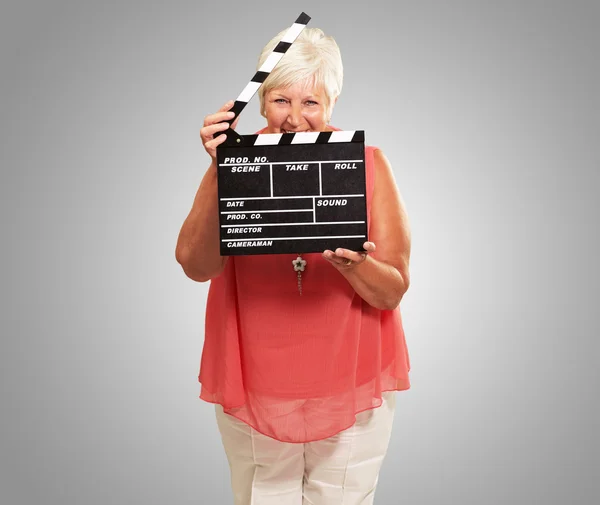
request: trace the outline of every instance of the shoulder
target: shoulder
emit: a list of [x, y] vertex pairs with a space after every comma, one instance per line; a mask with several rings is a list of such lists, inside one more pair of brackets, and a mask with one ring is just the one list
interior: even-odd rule
[[368, 161], [371, 165], [375, 176], [375, 184], [383, 183], [387, 184], [391, 181], [395, 181], [392, 167], [390, 161], [381, 149], [376, 146], [366, 146], [365, 149], [366, 150], [365, 154]]
[[389, 161], [383, 152], [380, 147], [369, 145], [365, 145], [365, 154], [368, 158], [368, 156], [373, 156], [373, 159], [376, 164], [385, 164], [389, 165]]

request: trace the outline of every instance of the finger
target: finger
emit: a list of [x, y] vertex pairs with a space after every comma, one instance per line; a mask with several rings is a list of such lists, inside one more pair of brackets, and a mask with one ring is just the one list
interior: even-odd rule
[[363, 247], [367, 253], [375, 252], [376, 250], [376, 244], [372, 242], [365, 242], [363, 245]]
[[322, 255], [324, 258], [332, 264], [336, 266], [341, 266], [343, 262], [343, 260], [337, 257], [333, 251], [329, 250], [325, 250]]
[[221, 144], [225, 141], [227, 137], [225, 134], [222, 134], [204, 144], [207, 151], [212, 150], [216, 150], [216, 147]]
[[230, 100], [224, 104], [219, 110], [220, 111], [226, 111], [230, 110], [233, 106], [234, 105], [234, 101], [232, 100]]
[[333, 265], [337, 267], [343, 268], [347, 268], [353, 263], [349, 263], [350, 259], [351, 258], [347, 258], [339, 256], [332, 251], [328, 250], [323, 252], [323, 257], [327, 260]]
[[204, 127], [209, 126], [213, 124], [233, 119], [235, 115], [235, 113], [231, 111], [221, 111], [216, 113], [208, 115], [204, 118]]
[[213, 139], [213, 137], [218, 133], [227, 130], [230, 124], [222, 122], [223, 123], [218, 123], [205, 127], [200, 130], [200, 136], [205, 143]]
[[335, 251], [335, 256], [342, 259], [342, 263], [345, 263], [345, 259], [348, 259], [354, 262], [359, 263], [363, 261], [365, 253], [361, 253], [341, 248], [337, 248]]

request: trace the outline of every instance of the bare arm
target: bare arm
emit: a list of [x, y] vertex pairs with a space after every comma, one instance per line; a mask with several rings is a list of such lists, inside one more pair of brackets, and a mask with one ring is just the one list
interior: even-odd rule
[[[224, 121], [232, 117], [234, 113], [226, 112], [234, 105], [232, 100], [223, 106], [220, 111], [205, 118], [204, 125], [200, 132], [204, 147], [211, 157], [212, 161], [202, 180], [194, 200], [192, 208], [184, 222], [179, 234], [176, 249], [176, 258], [188, 277], [199, 282], [204, 282], [213, 278], [220, 274], [224, 268], [228, 258], [220, 256], [219, 215], [217, 186], [216, 147], [225, 140], [226, 136], [216, 134], [225, 130], [229, 125]], [[237, 119], [232, 125], [233, 129], [237, 123]]]
[[[390, 163], [380, 150], [374, 152], [375, 162], [375, 182], [371, 212], [370, 242], [365, 243], [366, 255], [345, 249], [336, 249], [335, 253], [331, 251], [325, 251], [322, 255], [339, 270], [362, 298], [371, 305], [382, 310], [390, 310], [397, 307], [409, 286], [409, 263], [411, 243], [410, 227], [404, 203], [396, 184]], [[345, 259], [353, 259], [353, 264], [345, 265]]]
[[227, 258], [220, 255], [219, 244], [219, 220], [217, 190], [217, 173], [215, 163], [211, 164], [203, 178], [195, 197], [192, 208], [183, 225], [179, 234], [176, 250], [176, 258], [189, 278], [199, 282], [204, 282], [220, 274], [225, 266]]

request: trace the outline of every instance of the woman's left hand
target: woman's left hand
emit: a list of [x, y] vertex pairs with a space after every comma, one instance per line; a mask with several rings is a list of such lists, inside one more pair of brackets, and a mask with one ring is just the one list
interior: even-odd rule
[[374, 252], [376, 249], [376, 245], [372, 242], [366, 242], [362, 245], [366, 252], [358, 252], [347, 249], [338, 248], [334, 251], [329, 250], [325, 250], [322, 255], [323, 257], [339, 270], [348, 270], [354, 268], [366, 260], [368, 254]]

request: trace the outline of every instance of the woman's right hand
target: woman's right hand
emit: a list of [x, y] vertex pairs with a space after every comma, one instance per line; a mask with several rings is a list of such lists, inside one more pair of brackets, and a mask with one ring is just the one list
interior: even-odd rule
[[[206, 116], [204, 120], [204, 124], [200, 131], [200, 135], [204, 148], [211, 157], [214, 163], [216, 160], [216, 147], [226, 140], [226, 135], [222, 133], [229, 128], [229, 124], [226, 120], [231, 120], [234, 116], [234, 112], [227, 112], [234, 106], [234, 101], [230, 100], [221, 107], [218, 112]], [[239, 117], [239, 115], [231, 126], [232, 130], [236, 127]]]

